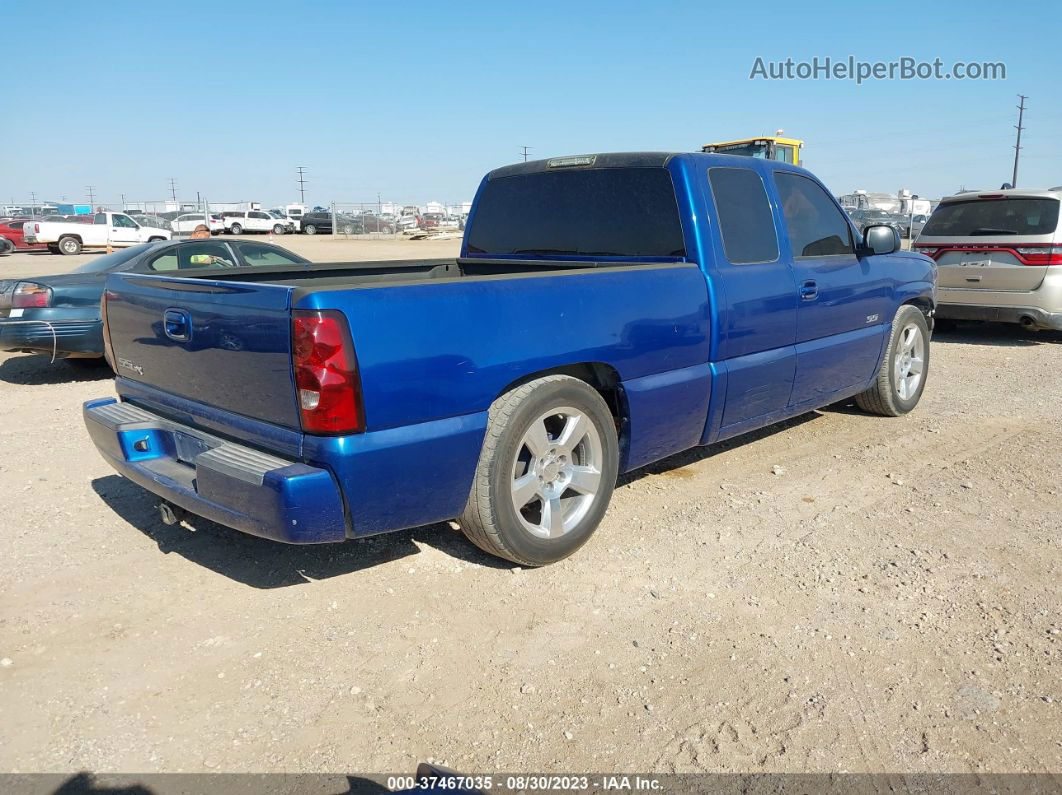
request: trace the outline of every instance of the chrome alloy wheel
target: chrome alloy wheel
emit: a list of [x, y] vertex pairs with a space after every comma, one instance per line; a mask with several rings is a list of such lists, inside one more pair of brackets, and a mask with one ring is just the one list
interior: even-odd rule
[[923, 375], [925, 356], [925, 339], [920, 327], [913, 322], [904, 327], [898, 338], [894, 358], [894, 381], [896, 392], [901, 399], [908, 400], [917, 394]]
[[562, 536], [574, 529], [590, 510], [600, 489], [603, 448], [601, 437], [593, 422], [582, 411], [569, 407], [560, 407], [549, 411], [533, 421], [518, 445], [511, 478], [511, 495], [516, 514], [524, 528], [537, 537], [550, 539]]

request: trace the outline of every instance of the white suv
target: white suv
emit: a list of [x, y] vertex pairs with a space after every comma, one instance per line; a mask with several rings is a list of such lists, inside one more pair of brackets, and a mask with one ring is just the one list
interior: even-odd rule
[[943, 199], [924, 227], [912, 250], [934, 258], [938, 267], [938, 301], [936, 316], [938, 321], [972, 320], [1018, 323], [1027, 328], [1062, 330], [1062, 233], [1059, 222], [1062, 187], [1048, 190], [1009, 189], [990, 192], [967, 192]]

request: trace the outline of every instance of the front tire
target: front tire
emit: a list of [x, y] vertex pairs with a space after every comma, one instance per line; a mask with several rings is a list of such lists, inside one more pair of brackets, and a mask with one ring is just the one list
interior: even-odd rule
[[77, 238], [69, 236], [61, 238], [58, 242], [58, 247], [61, 254], [66, 255], [77, 255], [81, 253], [82, 249], [82, 244]]
[[278, 236], [283, 235], [285, 231], [282, 225], [277, 224], [273, 226], [272, 233]]
[[922, 312], [915, 306], [905, 305], [900, 307], [894, 319], [888, 348], [874, 383], [868, 390], [856, 397], [856, 403], [862, 410], [879, 415], [894, 417], [903, 415], [913, 410], [918, 403], [924, 389], [929, 371], [930, 351], [928, 324]]
[[541, 566], [561, 560], [578, 550], [596, 529], [608, 507], [617, 479], [619, 454], [615, 422], [603, 398], [585, 382], [569, 376], [556, 375], [537, 379], [502, 395], [490, 406], [487, 430], [469, 498], [459, 522], [466, 536], [484, 551], [522, 565]]

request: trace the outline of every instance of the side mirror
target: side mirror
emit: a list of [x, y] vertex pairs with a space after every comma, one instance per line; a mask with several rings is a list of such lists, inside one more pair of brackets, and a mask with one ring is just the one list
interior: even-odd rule
[[863, 248], [876, 255], [893, 253], [901, 248], [900, 236], [897, 230], [890, 226], [881, 224], [875, 224], [865, 227], [863, 234]]

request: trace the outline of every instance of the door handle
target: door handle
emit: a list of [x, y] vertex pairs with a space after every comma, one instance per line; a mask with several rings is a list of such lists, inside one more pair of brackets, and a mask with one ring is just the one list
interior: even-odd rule
[[186, 311], [181, 309], [168, 309], [164, 311], [163, 320], [163, 329], [166, 336], [176, 341], [181, 342], [187, 341], [190, 336], [190, 317]]
[[817, 283], [811, 279], [803, 283], [800, 288], [800, 295], [802, 300], [808, 301], [813, 300], [817, 297], [818, 293]]

